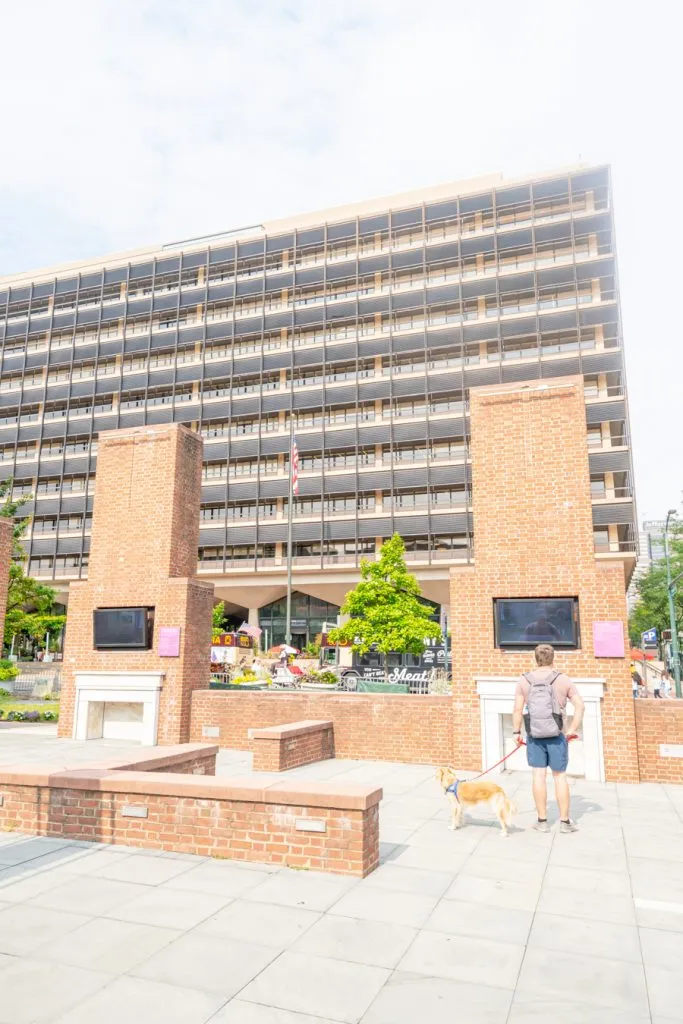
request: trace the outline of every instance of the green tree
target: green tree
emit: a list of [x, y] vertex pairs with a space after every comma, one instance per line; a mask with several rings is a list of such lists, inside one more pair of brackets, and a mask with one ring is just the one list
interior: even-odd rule
[[224, 602], [220, 602], [212, 608], [212, 639], [217, 639], [219, 635], [225, 631], [225, 625], [226, 621], [225, 606]]
[[12, 477], [0, 482], [0, 516], [14, 520], [13, 560], [10, 566], [7, 603], [4, 632], [4, 643], [9, 646], [14, 636], [27, 638], [43, 643], [48, 631], [54, 644], [66, 621], [66, 616], [54, 613], [56, 592], [51, 588], [42, 584], [26, 574], [23, 567], [26, 555], [22, 540], [31, 518], [19, 518], [20, 510], [32, 499], [32, 495], [24, 495], [17, 499], [12, 498], [13, 481]]
[[18, 518], [18, 514], [22, 507], [32, 500], [32, 495], [23, 495], [17, 499], [13, 499], [12, 495], [13, 483], [13, 477], [0, 481], [0, 516], [14, 520], [13, 555], [14, 559], [24, 560], [27, 555], [21, 541], [30, 521], [30, 517], [22, 519]]
[[[667, 591], [666, 563], [662, 560], [655, 563], [649, 569], [636, 583], [638, 601], [629, 617], [629, 633], [632, 644], [639, 646], [642, 632], [653, 627], [657, 628], [661, 637], [661, 631], [670, 628], [670, 622]], [[683, 572], [683, 524], [673, 524], [669, 534], [669, 548], [672, 579]], [[679, 631], [683, 626], [683, 581], [680, 581], [674, 597]]]
[[353, 650], [362, 655], [372, 647], [384, 655], [385, 681], [388, 677], [387, 655], [392, 652], [422, 654], [425, 640], [441, 638], [440, 626], [432, 620], [433, 609], [421, 600], [421, 590], [416, 578], [406, 568], [404, 542], [397, 533], [383, 545], [377, 561], [362, 559], [360, 568], [361, 582], [346, 595], [341, 611], [350, 617], [345, 624], [330, 631], [329, 638], [332, 643], [350, 643]]
[[53, 641], [57, 638], [66, 620], [66, 616], [53, 613], [56, 593], [52, 588], [41, 583], [26, 574], [22, 565], [15, 560], [10, 567], [7, 606], [4, 631], [4, 641], [7, 646], [11, 645], [13, 636], [24, 637], [40, 642], [44, 641], [46, 633], [49, 632]]

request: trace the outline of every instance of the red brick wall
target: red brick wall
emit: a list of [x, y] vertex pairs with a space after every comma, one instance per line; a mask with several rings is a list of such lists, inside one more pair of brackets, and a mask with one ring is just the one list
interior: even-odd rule
[[629, 663], [625, 658], [594, 658], [592, 624], [596, 620], [621, 620], [627, 637], [624, 570], [620, 561], [608, 563], [595, 560], [582, 377], [552, 379], [526, 387], [518, 384], [476, 389], [471, 392], [471, 442], [473, 507], [475, 538], [475, 564], [451, 569], [451, 625], [453, 646], [454, 710], [453, 759], [458, 766], [475, 769], [481, 766], [480, 704], [474, 677], [487, 675], [514, 676], [533, 667], [533, 652], [504, 652], [494, 646], [493, 598], [575, 596], [580, 600], [581, 650], [557, 653], [557, 666], [572, 676], [601, 678], [606, 681], [602, 711], [606, 777], [610, 780], [637, 781], [638, 769]]
[[[453, 763], [451, 696], [408, 696], [390, 694], [286, 693], [247, 691], [242, 693], [198, 690], [192, 694], [192, 716], [191, 739], [197, 742], [216, 742], [222, 747], [249, 750], [248, 729], [291, 723], [306, 719], [324, 719], [333, 721], [336, 757], [389, 760], [444, 765]], [[218, 737], [202, 735], [204, 726], [219, 728]]]
[[159, 773], [163, 772], [175, 774], [207, 775], [214, 776], [216, 767], [216, 753], [209, 755], [197, 755], [179, 764], [167, 767], [154, 767], [147, 770]]
[[[0, 831], [11, 831], [249, 861], [258, 861], [364, 877], [377, 866], [379, 857], [379, 790], [372, 791], [367, 787], [347, 787], [348, 795], [340, 787], [328, 786], [329, 796], [321, 793], [321, 786], [308, 798], [305, 788], [289, 785], [281, 792], [260, 791], [237, 780], [201, 780], [183, 775], [113, 772], [111, 777], [88, 778], [83, 768], [72, 781], [65, 772], [56, 781], [47, 775], [40, 779], [8, 769], [0, 772]], [[324, 825], [324, 831], [303, 831], [302, 819]], [[145, 809], [146, 817], [130, 817], [130, 808]]]
[[315, 762], [335, 757], [334, 733], [332, 723], [321, 722], [314, 725], [307, 723], [292, 723], [290, 727], [254, 730], [251, 740], [253, 759], [252, 767], [254, 771], [284, 771]]
[[[208, 686], [213, 585], [190, 577], [196, 572], [202, 454], [202, 439], [180, 425], [155, 426], [100, 434], [91, 555], [88, 580], [72, 584], [70, 589], [59, 732], [63, 736], [72, 736], [76, 671], [163, 671], [165, 676], [160, 698], [158, 743], [175, 744], [189, 739], [191, 690]], [[153, 649], [146, 651], [95, 651], [93, 644], [93, 608], [126, 605], [155, 607]], [[164, 625], [181, 627], [180, 657], [158, 657], [159, 631]]]
[[[191, 774], [216, 776], [216, 759], [219, 748], [215, 745], [194, 745], [186, 744], [169, 751], [168, 746], [161, 754], [157, 748], [144, 748], [141, 758], [132, 762], [124, 763], [117, 759], [106, 762], [105, 767], [115, 770], [126, 771], [140, 771], [177, 774]], [[103, 767], [102, 763], [98, 762], [98, 766]]]
[[660, 744], [683, 746], [683, 700], [646, 700], [636, 699], [634, 702], [640, 772], [641, 781], [662, 782], [683, 784], [683, 757], [661, 757]]

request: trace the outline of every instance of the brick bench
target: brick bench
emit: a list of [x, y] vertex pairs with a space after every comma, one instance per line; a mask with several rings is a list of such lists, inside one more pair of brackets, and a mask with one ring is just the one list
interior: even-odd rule
[[322, 760], [335, 757], [333, 722], [328, 720], [308, 720], [248, 731], [253, 755], [253, 771], [283, 771]]
[[352, 784], [279, 781], [268, 784], [254, 777], [228, 778], [214, 775], [217, 747], [196, 743], [147, 751], [133, 762], [113, 758], [86, 766], [17, 765], [0, 768], [0, 832], [9, 831], [250, 861], [258, 861], [364, 877], [377, 866], [379, 858], [379, 805], [382, 789]]

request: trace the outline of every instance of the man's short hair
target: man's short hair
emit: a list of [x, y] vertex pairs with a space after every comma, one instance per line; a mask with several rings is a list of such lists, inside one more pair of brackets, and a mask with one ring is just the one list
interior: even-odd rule
[[554, 658], [554, 648], [549, 644], [540, 644], [535, 649], [535, 658], [536, 662], [539, 667], [550, 666], [553, 664]]

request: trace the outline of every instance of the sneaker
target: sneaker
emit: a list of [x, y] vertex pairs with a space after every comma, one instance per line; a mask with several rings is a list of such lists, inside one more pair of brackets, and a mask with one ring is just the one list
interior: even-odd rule
[[550, 827], [547, 820], [543, 821], [538, 820], [533, 824], [532, 828], [537, 831], [543, 833], [550, 833]]
[[574, 821], [570, 819], [569, 821], [560, 821], [559, 830], [560, 833], [571, 833], [579, 831], [579, 827]]

